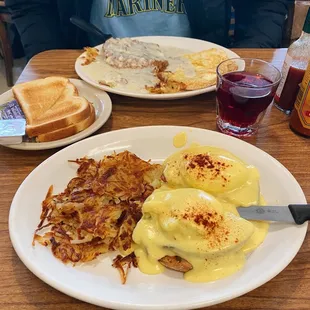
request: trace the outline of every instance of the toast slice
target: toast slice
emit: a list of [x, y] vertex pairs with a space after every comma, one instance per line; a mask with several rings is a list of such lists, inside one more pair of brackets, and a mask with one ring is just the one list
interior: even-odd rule
[[79, 94], [78, 90], [75, 85], [70, 82], [68, 82], [68, 83], [64, 89], [62, 93], [58, 99], [55, 103], [51, 108], [54, 108], [56, 104], [60, 104], [67, 99], [72, 97], [73, 96], [79, 96]]
[[15, 85], [12, 89], [15, 98], [18, 102], [25, 115], [28, 125], [32, 125], [35, 121], [37, 119], [48, 110], [56, 103], [63, 93], [69, 83], [69, 79], [62, 77], [55, 76], [41, 79]]
[[64, 89], [59, 97], [50, 108], [40, 115], [33, 120], [32, 124], [28, 124], [26, 125], [33, 126], [38, 125], [43, 123], [47, 121], [46, 120], [50, 118], [52, 114], [56, 112], [56, 114], [58, 110], [62, 110], [62, 106], [68, 104], [68, 101], [72, 101], [72, 97], [77, 97], [79, 94], [77, 89], [73, 83], [69, 82], [68, 83]]
[[49, 110], [45, 112], [42, 116], [38, 118], [35, 125], [27, 125], [26, 130], [28, 136], [33, 137], [51, 132], [80, 122], [87, 118], [90, 114], [90, 104], [85, 98], [81, 97], [74, 96], [61, 101], [61, 104], [57, 103]]
[[83, 130], [89, 127], [94, 122], [96, 118], [95, 114], [95, 110], [92, 104], [88, 104], [90, 105], [90, 114], [88, 117], [76, 124], [73, 124], [63, 128], [43, 134], [37, 136], [36, 139], [37, 142], [46, 142], [53, 141], [65, 138], [74, 135]]

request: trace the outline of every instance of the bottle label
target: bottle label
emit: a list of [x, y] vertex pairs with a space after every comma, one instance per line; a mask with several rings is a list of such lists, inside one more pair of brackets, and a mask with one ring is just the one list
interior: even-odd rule
[[303, 80], [300, 87], [300, 90], [297, 97], [295, 104], [295, 108], [298, 113], [299, 118], [301, 123], [304, 128], [309, 129], [310, 129], [310, 65], [309, 65]]
[[288, 73], [290, 67], [292, 62], [293, 62], [293, 58], [289, 55], [287, 54], [283, 65], [282, 72], [282, 77], [276, 93], [276, 95], [279, 99], [280, 98], [282, 91], [284, 87], [285, 83]]

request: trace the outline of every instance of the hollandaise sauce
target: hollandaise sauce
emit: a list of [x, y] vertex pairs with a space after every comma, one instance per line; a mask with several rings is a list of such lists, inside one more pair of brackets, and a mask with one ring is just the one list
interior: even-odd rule
[[134, 230], [133, 237], [139, 269], [145, 274], [158, 274], [164, 272], [165, 268], [160, 261], [165, 257], [176, 259], [181, 258], [187, 261], [193, 268], [184, 273], [184, 279], [193, 282], [207, 282], [217, 280], [233, 274], [244, 266], [246, 259], [246, 254], [252, 251], [262, 243], [268, 231], [268, 224], [263, 222], [248, 221], [240, 217], [237, 211], [236, 206], [248, 206], [254, 204], [264, 204], [259, 187], [259, 174], [256, 168], [248, 165], [230, 153], [217, 148], [196, 146], [177, 153], [168, 158], [164, 164], [164, 176], [167, 181], [164, 186], [154, 192], [145, 202], [142, 209], [143, 216]]
[[185, 132], [181, 132], [177, 134], [176, 134], [173, 139], [173, 143], [174, 147], [179, 148], [180, 148], [186, 145], [187, 141], [187, 134]]

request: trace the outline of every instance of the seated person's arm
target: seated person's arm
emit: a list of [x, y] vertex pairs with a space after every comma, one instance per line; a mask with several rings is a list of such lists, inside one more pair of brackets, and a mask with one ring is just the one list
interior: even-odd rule
[[12, 19], [20, 35], [22, 44], [27, 58], [29, 59], [36, 54], [42, 51], [51, 49], [64, 48], [64, 42], [63, 42], [59, 19], [57, 12], [56, 1], [46, 0], [5, 0], [6, 5], [12, 14]]
[[286, 16], [288, 12], [288, 6], [292, 0], [234, 0], [233, 4], [235, 11], [235, 19], [236, 23], [235, 28], [235, 42], [234, 47], [259, 48], [261, 47], [266, 48], [273, 48], [280, 47], [281, 43]]

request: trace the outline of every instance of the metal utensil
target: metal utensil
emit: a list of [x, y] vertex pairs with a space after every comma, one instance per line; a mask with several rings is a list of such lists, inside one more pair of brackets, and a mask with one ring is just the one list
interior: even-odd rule
[[237, 209], [241, 217], [247, 219], [251, 220], [272, 221], [286, 222], [290, 223], [294, 223], [299, 225], [304, 223], [306, 221], [310, 220], [310, 204], [291, 204], [287, 206], [260, 206], [238, 207]]

